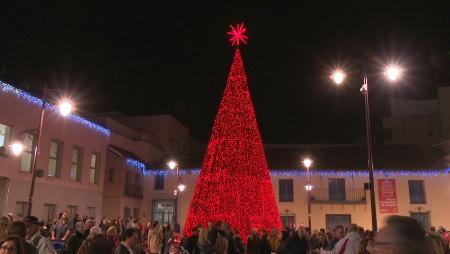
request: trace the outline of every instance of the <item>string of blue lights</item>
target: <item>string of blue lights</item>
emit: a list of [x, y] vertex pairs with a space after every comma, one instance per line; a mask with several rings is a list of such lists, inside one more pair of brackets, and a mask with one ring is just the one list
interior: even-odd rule
[[[387, 177], [402, 176], [418, 176], [423, 177], [448, 176], [450, 172], [450, 168], [445, 169], [412, 170], [387, 170], [385, 169], [375, 170], [373, 174]], [[310, 176], [335, 177], [368, 177], [368, 170], [336, 170], [320, 169], [310, 170]], [[173, 170], [159, 169], [152, 169], [147, 167], [145, 163], [139, 161], [131, 158], [127, 158], [126, 163], [130, 166], [141, 170], [144, 176], [167, 175], [173, 175], [177, 173]], [[270, 170], [270, 176], [306, 176], [306, 170], [290, 169], [292, 170]], [[197, 175], [201, 172], [199, 168], [192, 169], [180, 169], [178, 174], [182, 175], [189, 174]]]
[[[43, 102], [40, 98], [34, 96], [24, 91], [4, 82], [0, 81], [0, 91], [4, 93], [14, 94], [16, 96], [27, 102], [41, 107]], [[72, 114], [68, 117], [74, 122], [94, 130], [106, 136], [110, 136], [110, 130], [100, 125], [90, 121], [76, 114]], [[46, 108], [52, 111], [57, 111], [57, 107], [53, 104], [46, 102]]]

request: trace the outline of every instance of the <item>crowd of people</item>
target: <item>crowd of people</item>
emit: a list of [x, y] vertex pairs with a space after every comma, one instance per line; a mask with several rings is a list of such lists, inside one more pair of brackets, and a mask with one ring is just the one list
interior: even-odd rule
[[282, 230], [272, 229], [269, 233], [265, 230], [253, 229], [251, 235], [242, 240], [238, 231], [226, 222], [209, 222], [205, 225], [199, 225], [192, 230], [189, 235], [183, 235], [180, 231], [180, 226], [176, 225], [172, 228], [170, 223], [166, 222], [161, 225], [158, 221], [149, 222], [144, 225], [136, 218], [104, 218], [98, 225], [93, 218], [75, 216], [71, 219], [69, 213], [60, 213], [59, 218], [51, 223], [45, 223], [32, 216], [19, 219], [9, 215], [0, 217], [0, 254], [139, 254], [293, 254], [371, 254], [386, 253], [449, 254], [450, 234], [442, 227], [431, 227], [427, 233], [417, 221], [409, 217], [399, 216], [391, 216], [386, 221], [385, 227], [376, 233], [351, 224], [345, 227], [337, 226], [333, 229], [311, 230], [303, 226], [297, 228], [293, 225]]

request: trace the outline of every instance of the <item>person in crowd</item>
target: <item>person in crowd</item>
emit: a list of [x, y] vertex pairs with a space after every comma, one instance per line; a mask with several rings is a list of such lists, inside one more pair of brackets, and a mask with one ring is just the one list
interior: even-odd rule
[[[199, 254], [211, 254], [213, 250], [212, 244], [211, 243], [208, 239], [208, 230], [205, 228], [201, 228], [199, 234], [199, 238], [197, 243], [198, 247]], [[229, 253], [232, 254], [236, 254], [234, 253]]]
[[107, 238], [111, 243], [113, 250], [113, 251], [119, 246], [120, 242], [119, 237], [118, 239], [118, 234], [117, 230], [115, 226], [111, 226], [107, 231]]
[[228, 252], [230, 254], [241, 254], [245, 253], [245, 245], [241, 238], [239, 237], [237, 229], [232, 229], [230, 232]]
[[0, 240], [0, 254], [27, 254], [23, 245], [23, 243], [20, 236], [14, 235], [4, 235]]
[[280, 244], [281, 239], [279, 237], [278, 232], [276, 228], [273, 228], [271, 231], [271, 233], [268, 239], [271, 248], [271, 252], [277, 252], [278, 249]]
[[0, 219], [0, 238], [4, 237], [6, 235], [6, 231], [10, 223], [9, 220], [10, 219], [6, 216], [2, 216]]
[[117, 254], [140, 254], [133, 251], [135, 245], [138, 244], [138, 234], [134, 228], [128, 228], [123, 232], [124, 238], [124, 240], [120, 242], [119, 246], [116, 249], [114, 253]]
[[153, 227], [149, 230], [148, 237], [148, 243], [147, 245], [150, 253], [153, 254], [158, 254], [161, 252], [162, 248], [162, 240], [163, 238], [161, 229], [158, 221], [155, 221], [152, 226]]
[[430, 248], [427, 244], [425, 233], [418, 221], [410, 217], [394, 215], [387, 218], [385, 222], [385, 227], [380, 230], [376, 235], [373, 243], [367, 246], [367, 251], [372, 254], [402, 254], [406, 253], [411, 254], [431, 254]]
[[215, 239], [217, 236], [217, 232], [214, 226], [214, 222], [210, 221], [207, 224], [207, 228], [208, 232], [207, 237], [208, 235], [208, 240], [213, 244], [215, 243]]
[[52, 235], [51, 240], [54, 241], [67, 241], [74, 230], [74, 226], [71, 220], [68, 212], [64, 212], [63, 214], [62, 212], [61, 218], [56, 224], [54, 230], [53, 229], [51, 233]]
[[105, 237], [101, 228], [97, 226], [93, 226], [90, 231], [94, 234], [93, 240], [91, 241], [87, 250], [87, 254], [99, 254], [101, 253], [108, 254], [112, 253], [112, 245], [110, 241]]
[[286, 229], [282, 231], [282, 236], [280, 240], [280, 244], [276, 252], [276, 253], [281, 254], [291, 254], [293, 253], [292, 249], [292, 240], [291, 242], [289, 231], [290, 233], [290, 228], [286, 228]]
[[120, 240], [124, 240], [124, 233], [126, 229], [126, 225], [125, 225], [123, 217], [120, 217], [120, 215], [117, 219], [117, 224], [116, 226], [118, 231], [119, 237]]
[[25, 224], [21, 221], [13, 221], [9, 226], [7, 230], [7, 235], [15, 235], [20, 237], [20, 241], [22, 241], [22, 246], [23, 244], [25, 253], [30, 254], [38, 254], [38, 252], [36, 248], [31, 244], [27, 242], [25, 238], [27, 234], [27, 229]]
[[333, 231], [332, 237], [330, 241], [329, 241], [327, 246], [324, 248], [322, 249], [326, 251], [333, 250], [337, 242], [341, 240], [345, 235], [343, 226], [339, 225], [338, 226], [337, 225]]
[[440, 226], [439, 228], [439, 232], [441, 235], [443, 239], [445, 244], [446, 252], [444, 253], [449, 254], [450, 254], [450, 236], [444, 227]]
[[108, 217], [104, 217], [104, 218], [100, 224], [99, 225], [100, 228], [102, 229], [103, 235], [106, 235], [107, 231], [111, 226], [112, 225], [111, 221]]
[[337, 242], [333, 249], [333, 253], [352, 254], [356, 254], [359, 252], [360, 244], [362, 240], [362, 239], [358, 232], [358, 226], [355, 224], [350, 224], [347, 229], [348, 231], [344, 238], [343, 238]]
[[56, 254], [56, 251], [53, 245], [49, 239], [45, 237], [40, 234], [39, 221], [37, 217], [33, 216], [26, 216], [23, 221], [25, 223], [26, 227], [27, 234], [25, 239], [30, 243], [37, 249], [39, 254]]
[[434, 254], [446, 254], [446, 249], [445, 242], [440, 233], [436, 231], [435, 227], [433, 226], [431, 226], [427, 236], [427, 239], [433, 250]]
[[169, 248], [168, 242], [170, 238], [171, 238], [173, 233], [171, 227], [170, 223], [166, 222], [163, 225], [162, 234], [163, 232], [163, 241], [162, 250], [163, 254], [168, 254]]
[[84, 236], [85, 240], [89, 235], [90, 233], [90, 229], [95, 226], [95, 221], [90, 219], [89, 219], [85, 222], [84, 231]]
[[183, 244], [183, 248], [190, 254], [198, 254], [199, 252], [198, 245], [197, 245], [199, 237], [199, 230], [198, 228], [194, 228], [192, 231], [192, 235], [185, 239], [184, 243]]
[[180, 233], [180, 228], [179, 224], [175, 224], [171, 240], [170, 238], [169, 241], [169, 254], [179, 254], [180, 252], [182, 239], [182, 235]]
[[374, 239], [375, 233], [372, 231], [367, 231], [369, 230], [365, 231], [364, 239], [361, 241], [360, 246], [359, 254], [370, 254], [367, 250], [367, 246], [372, 244]]
[[260, 241], [259, 245], [260, 253], [261, 254], [271, 254], [272, 251], [270, 243], [268, 237], [269, 239], [268, 233], [264, 230], [263, 230]]
[[40, 220], [42, 221], [39, 221], [39, 228], [41, 235], [45, 237], [50, 239], [50, 232], [51, 226], [50, 224], [46, 224], [44, 220]]
[[75, 254], [77, 253], [85, 238], [84, 235], [84, 231], [85, 225], [83, 222], [79, 222], [75, 224], [75, 232], [71, 236], [69, 239], [67, 247], [67, 254]]
[[[94, 231], [98, 229], [92, 229], [94, 228], [98, 228], [95, 226], [89, 230], [89, 233], [83, 242], [78, 251], [77, 254], [88, 254], [88, 253], [90, 246], [96, 235]], [[100, 230], [101, 232], [101, 229]]]
[[260, 247], [260, 239], [258, 235], [258, 230], [255, 228], [252, 229], [252, 234], [248, 237], [247, 242], [247, 253], [250, 254], [259, 254], [260, 252], [259, 245]]
[[227, 239], [224, 231], [220, 230], [219, 232], [218, 230], [218, 235], [216, 239], [215, 245], [215, 249], [214, 253], [217, 254], [227, 254], [228, 252], [228, 241]]
[[298, 228], [297, 234], [295, 234], [295, 231], [291, 233], [293, 233], [293, 237], [292, 237], [294, 244], [294, 252], [300, 254], [307, 254], [309, 250], [309, 244], [310, 238], [308, 233], [304, 227], [302, 226]]

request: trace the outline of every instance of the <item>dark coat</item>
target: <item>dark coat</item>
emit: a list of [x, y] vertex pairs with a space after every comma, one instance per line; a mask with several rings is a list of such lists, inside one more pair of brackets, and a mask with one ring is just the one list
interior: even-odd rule
[[267, 238], [267, 235], [266, 237], [262, 237], [260, 241], [260, 254], [271, 254], [272, 250], [271, 252], [271, 247], [269, 242]]
[[260, 254], [260, 240], [258, 236], [250, 235], [247, 242], [247, 253], [250, 254]]
[[119, 244], [119, 245], [116, 249], [114, 253], [115, 254], [131, 254], [128, 250], [123, 244]]
[[84, 240], [84, 235], [81, 233], [77, 231], [69, 238], [69, 239], [67, 247], [67, 254], [76, 254], [78, 250], [82, 244]]
[[183, 244], [183, 248], [189, 252], [189, 254], [199, 254], [200, 252], [197, 244], [199, 236], [197, 235], [191, 235], [191, 236], [187, 238]]
[[90, 244], [87, 253], [90, 254], [111, 254], [112, 252], [112, 245], [110, 241], [106, 238], [101, 235], [100, 236], [96, 236], [96, 237]]

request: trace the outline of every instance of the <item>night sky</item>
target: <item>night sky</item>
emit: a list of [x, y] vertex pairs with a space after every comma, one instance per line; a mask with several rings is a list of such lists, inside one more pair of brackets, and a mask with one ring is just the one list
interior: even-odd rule
[[[388, 113], [388, 98], [432, 98], [436, 96], [436, 87], [450, 85], [450, 1], [301, 1], [220, 1], [197, 2], [179, 1], [133, 1], [80, 3], [76, 1], [39, 1], [30, 4], [25, 1], [1, 1], [0, 6], [0, 79], [39, 95], [43, 84], [65, 90], [76, 102], [80, 113], [118, 111], [128, 115], [171, 114], [188, 126], [193, 136], [204, 142], [208, 139], [225, 85], [234, 50], [228, 43], [226, 32], [230, 23], [245, 22], [248, 29], [249, 44], [241, 48], [250, 88], [263, 140], [272, 143], [350, 143], [363, 141], [364, 130], [363, 98], [359, 91], [363, 61], [369, 76], [376, 140], [382, 140], [381, 117]], [[383, 63], [393, 62], [403, 65], [405, 71], [400, 82], [391, 85], [382, 78]], [[334, 66], [343, 66], [350, 77], [344, 85], [336, 87], [327, 79]]]

